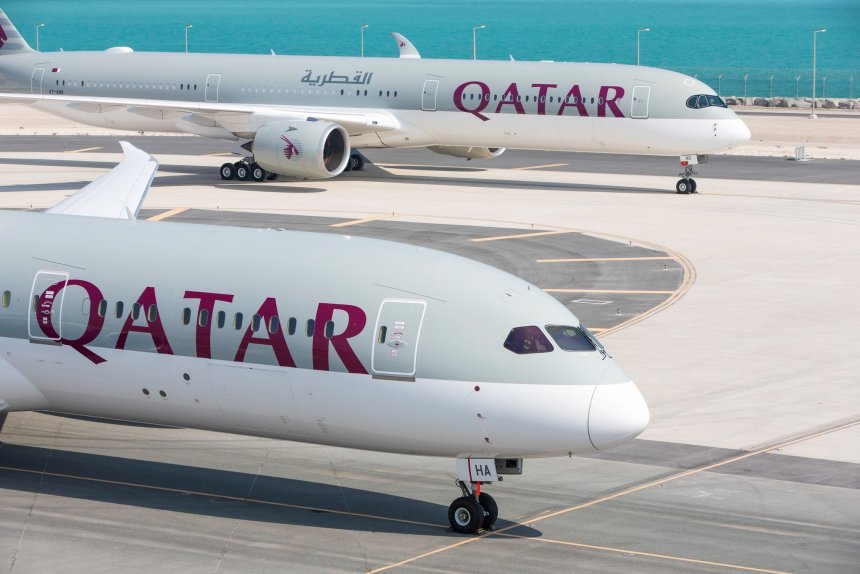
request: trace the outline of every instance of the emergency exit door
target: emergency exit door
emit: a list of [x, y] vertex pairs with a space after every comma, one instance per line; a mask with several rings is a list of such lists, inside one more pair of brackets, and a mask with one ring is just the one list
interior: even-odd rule
[[439, 84], [439, 80], [426, 80], [424, 83], [422, 95], [422, 111], [436, 111], [437, 107], [437, 93]]
[[371, 359], [373, 375], [385, 375], [399, 377], [413, 377], [417, 369], [417, 357], [420, 333], [426, 306], [426, 301], [388, 299], [382, 302], [376, 324], [375, 336]]
[[205, 89], [205, 102], [219, 102], [219, 91], [221, 74], [209, 74], [207, 77]]
[[31, 79], [31, 93], [37, 95], [42, 95], [42, 83], [45, 69], [40, 67], [33, 68]]
[[649, 112], [649, 106], [650, 86], [635, 86], [633, 90], [631, 110], [631, 118], [640, 119], [644, 119], [648, 118]]

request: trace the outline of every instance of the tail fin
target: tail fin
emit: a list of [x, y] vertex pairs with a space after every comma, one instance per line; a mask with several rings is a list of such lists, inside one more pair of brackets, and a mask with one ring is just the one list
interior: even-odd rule
[[0, 10], [0, 56], [4, 55], [29, 52], [33, 51], [12, 23], [1, 7]]

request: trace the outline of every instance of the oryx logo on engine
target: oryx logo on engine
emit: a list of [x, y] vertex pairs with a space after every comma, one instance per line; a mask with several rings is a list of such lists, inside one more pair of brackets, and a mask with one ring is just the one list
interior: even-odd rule
[[288, 138], [284, 135], [282, 135], [281, 138], [286, 144], [283, 150], [284, 156], [289, 160], [295, 158], [299, 158], [301, 154], [301, 147], [293, 142]]

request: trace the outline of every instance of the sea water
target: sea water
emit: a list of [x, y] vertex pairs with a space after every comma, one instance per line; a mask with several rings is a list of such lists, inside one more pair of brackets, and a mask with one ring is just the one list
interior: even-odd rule
[[100, 50], [115, 46], [129, 46], [138, 51], [184, 51], [187, 25], [189, 51], [360, 56], [362, 25], [365, 57], [394, 57], [399, 52], [389, 32], [400, 32], [410, 39], [424, 58], [473, 58], [473, 34], [479, 59], [581, 61], [636, 64], [638, 37], [640, 64], [671, 69], [697, 77], [724, 95], [808, 97], [812, 90], [813, 30], [827, 28], [817, 35], [816, 95], [828, 97], [860, 97], [860, 0], [477, 0], [369, 0], [365, 1], [215, 0], [159, 0], [106, 2], [99, 0], [0, 0], [1, 6], [34, 48], [37, 24], [46, 24], [38, 30], [41, 50]]

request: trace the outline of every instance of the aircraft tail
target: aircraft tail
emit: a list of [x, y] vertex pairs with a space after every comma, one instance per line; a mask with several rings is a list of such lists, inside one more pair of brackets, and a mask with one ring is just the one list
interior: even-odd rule
[[19, 53], [31, 52], [33, 51], [12, 23], [1, 7], [0, 10], [0, 56]]

